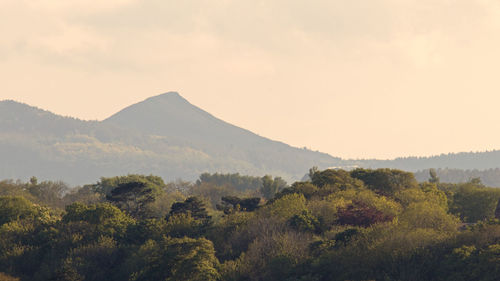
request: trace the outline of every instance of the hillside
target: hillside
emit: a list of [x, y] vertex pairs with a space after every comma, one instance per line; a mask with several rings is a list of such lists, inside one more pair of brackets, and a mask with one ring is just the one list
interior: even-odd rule
[[194, 180], [203, 172], [235, 172], [259, 176], [269, 173], [291, 180], [301, 178], [311, 166], [327, 167], [338, 165], [340, 159], [332, 157], [326, 154], [292, 147], [284, 143], [273, 141], [227, 123], [192, 105], [178, 94], [172, 92], [150, 98], [123, 110], [103, 121], [84, 121], [73, 118], [60, 116], [47, 111], [12, 101], [0, 101], [0, 153], [2, 157], [0, 164], [0, 178], [15, 178], [26, 179], [33, 175], [43, 179], [62, 180], [72, 184], [94, 183], [102, 176], [131, 173], [156, 174], [171, 180], [178, 178]]
[[[500, 168], [500, 151], [469, 153], [445, 154], [431, 157], [409, 157], [390, 160], [343, 160], [323, 153], [292, 147], [284, 143], [271, 140], [226, 122], [191, 104], [175, 91], [149, 98], [126, 108], [102, 121], [85, 121], [69, 117], [63, 117], [41, 109], [13, 101], [0, 101], [0, 179], [12, 178], [26, 180], [32, 175], [42, 179], [61, 180], [73, 185], [96, 182], [100, 177], [132, 173], [160, 175], [167, 180], [183, 179], [194, 180], [203, 172], [239, 173], [256, 176], [270, 174], [282, 177], [289, 181], [301, 179], [312, 166], [321, 168], [336, 167], [350, 169], [355, 167], [374, 168], [394, 168], [415, 172], [431, 168], [474, 170], [484, 170]], [[488, 180], [491, 185], [500, 186], [500, 182]]]
[[295, 148], [281, 142], [274, 141], [257, 135], [247, 130], [237, 127], [219, 119], [191, 104], [177, 93], [170, 92], [165, 94], [150, 98], [126, 108], [107, 119], [102, 123], [114, 125], [147, 135], [165, 137], [165, 141], [181, 145], [188, 145], [209, 155], [216, 158], [222, 157], [249, 163], [259, 169], [268, 170], [275, 172], [282, 171], [298, 176], [304, 174], [311, 167], [315, 165], [323, 167], [327, 167], [340, 163], [340, 158], [334, 158], [327, 154], [313, 151]]
[[450, 153], [427, 157], [402, 157], [391, 160], [378, 160], [374, 159], [362, 160], [351, 160], [344, 162], [349, 165], [359, 165], [365, 167], [381, 168], [382, 167], [404, 169], [402, 170], [414, 171], [432, 168], [469, 169], [477, 169], [482, 170], [494, 168], [500, 168], [500, 150], [492, 150], [494, 151], [476, 152], [470, 152]]

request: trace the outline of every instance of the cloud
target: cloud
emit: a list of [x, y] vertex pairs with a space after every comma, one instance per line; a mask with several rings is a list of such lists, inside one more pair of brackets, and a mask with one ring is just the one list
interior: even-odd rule
[[[497, 67], [500, 63], [500, 3], [495, 0], [349, 0], [270, 0], [243, 1], [239, 0], [184, 0], [109, 0], [89, 3], [83, 0], [4, 0], [0, 5], [0, 74], [8, 80], [0, 88], [1, 98], [14, 98], [9, 93], [30, 99], [34, 92], [44, 93], [35, 103], [40, 106], [63, 100], [74, 103], [76, 107], [54, 106], [55, 111], [82, 117], [91, 109], [90, 118], [104, 118], [114, 110], [148, 96], [168, 90], [179, 90], [196, 104], [227, 120], [273, 138], [338, 154], [353, 155], [374, 151], [380, 155], [396, 155], [421, 153], [416, 143], [424, 143], [438, 153], [474, 145], [474, 150], [481, 149], [486, 140], [496, 138], [486, 132], [500, 117], [487, 115], [498, 101]], [[453, 133], [472, 123], [484, 125], [481, 137], [484, 142]], [[432, 144], [419, 134], [428, 130], [444, 140], [438, 145]], [[373, 136], [371, 141], [366, 141], [366, 134]], [[77, 108], [77, 104], [85, 104], [87, 108]], [[436, 128], [427, 129], [431, 122]], [[64, 97], [69, 92], [75, 97]], [[455, 144], [459, 137], [464, 140]]]
[[[499, 5], [493, 1], [452, 1], [448, 0], [400, 1], [389, 0], [369, 1], [303, 1], [295, 0], [255, 1], [208, 1], [113, 0], [90, 4], [82, 0], [58, 1], [53, 0], [21, 1], [9, 0], [2, 16], [2, 26], [16, 26], [3, 33], [1, 44], [20, 52], [31, 52], [61, 57], [60, 61], [66, 61], [94, 63], [95, 67], [107, 65], [114, 70], [129, 63], [131, 69], [143, 70], [146, 66], [155, 67], [155, 62], [147, 58], [149, 53], [155, 52], [156, 62], [170, 62], [173, 53], [177, 56], [195, 56], [215, 47], [222, 53], [265, 53], [286, 59], [308, 55], [312, 52], [320, 52], [326, 56], [333, 57], [340, 53], [347, 58], [378, 52], [406, 57], [407, 62], [419, 65], [440, 61], [440, 44], [461, 44], [474, 39], [478, 30], [489, 34], [497, 30], [487, 30], [497, 19]], [[116, 63], [107, 63], [102, 61], [105, 56]]]

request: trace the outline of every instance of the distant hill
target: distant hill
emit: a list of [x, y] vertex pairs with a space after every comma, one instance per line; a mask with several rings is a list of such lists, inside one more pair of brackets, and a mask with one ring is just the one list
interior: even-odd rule
[[[435, 170], [441, 182], [452, 183], [459, 183], [468, 182], [472, 179], [479, 178], [484, 185], [492, 187], [500, 187], [500, 168], [493, 168], [484, 170], [472, 169], [462, 170], [464, 169], [457, 169], [439, 168]], [[429, 178], [429, 169], [419, 171], [415, 172], [415, 177], [420, 181], [427, 181]]]
[[343, 165], [357, 165], [376, 168], [382, 167], [403, 169], [409, 171], [415, 171], [430, 168], [470, 169], [477, 169], [482, 170], [494, 168], [500, 168], [500, 150], [492, 150], [494, 151], [478, 152], [465, 152], [444, 154], [427, 157], [407, 157], [397, 158], [393, 160], [378, 160], [374, 159], [362, 160], [353, 160], [345, 161]]
[[152, 97], [124, 109], [102, 121], [84, 121], [69, 117], [63, 117], [41, 109], [13, 101], [0, 101], [0, 179], [27, 179], [34, 175], [41, 179], [62, 180], [72, 185], [96, 182], [101, 176], [112, 176], [130, 173], [155, 174], [169, 180], [177, 179], [194, 180], [204, 172], [238, 173], [255, 176], [268, 174], [284, 177], [288, 182], [302, 179], [311, 167], [316, 166], [322, 169], [334, 167], [348, 169], [357, 167], [374, 168], [395, 168], [414, 172], [432, 168], [472, 170], [484, 170], [500, 168], [500, 151], [448, 154], [431, 157], [410, 157], [391, 160], [345, 160], [323, 153], [297, 148], [260, 136], [219, 119], [192, 104], [175, 92], [171, 92]]
[[0, 101], [0, 178], [26, 179], [33, 175], [43, 179], [62, 180], [72, 184], [80, 184], [96, 182], [101, 176], [110, 176], [130, 173], [157, 174], [169, 180], [180, 178], [194, 180], [203, 172], [238, 172], [244, 174], [261, 176], [265, 174], [280, 176], [290, 181], [300, 179], [313, 165], [323, 168], [339, 165], [341, 160], [327, 154], [293, 147], [283, 143], [271, 140], [225, 122], [191, 104], [177, 93], [169, 92], [130, 106], [103, 121], [84, 121], [69, 117], [64, 117], [33, 107], [13, 101]]
[[297, 178], [314, 165], [326, 167], [340, 163], [340, 158], [335, 158], [327, 154], [308, 150], [295, 148], [281, 142], [274, 141], [257, 135], [249, 131], [230, 124], [215, 117], [190, 103], [175, 92], [172, 92], [150, 98], [126, 108], [102, 122], [114, 125], [147, 135], [162, 138], [167, 142], [178, 145], [188, 145], [192, 148], [203, 152], [216, 159], [226, 158], [233, 162], [243, 161], [263, 172], [267, 171], [271, 173], [286, 173], [288, 178], [292, 177]]
[[442, 182], [457, 183], [466, 182], [473, 178], [480, 178], [486, 186], [500, 187], [500, 151], [496, 150], [483, 152], [467, 152], [443, 154], [429, 157], [413, 157], [397, 158], [393, 160], [377, 160], [373, 159], [365, 160], [346, 160], [342, 161], [342, 167], [349, 168], [355, 167], [376, 168], [394, 168], [414, 172], [418, 181], [426, 181], [429, 177], [429, 168], [435, 168]]

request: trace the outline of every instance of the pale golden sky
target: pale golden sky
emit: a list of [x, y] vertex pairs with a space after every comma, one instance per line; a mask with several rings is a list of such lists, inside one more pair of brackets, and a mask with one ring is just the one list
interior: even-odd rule
[[222, 119], [270, 138], [347, 158], [388, 158], [411, 155], [428, 155], [452, 152], [500, 149], [500, 0], [327, 0], [323, 1], [269, 0], [263, 1], [199, 0], [111, 0], [99, 1], [77, 0], [0, 0], [0, 99], [14, 99], [61, 114], [86, 119], [102, 119], [131, 104], [167, 91], [177, 91], [192, 103]]

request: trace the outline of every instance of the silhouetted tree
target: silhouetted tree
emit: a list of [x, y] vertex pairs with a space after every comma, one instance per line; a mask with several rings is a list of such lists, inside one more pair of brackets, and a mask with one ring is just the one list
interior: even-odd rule
[[210, 217], [206, 209], [203, 201], [197, 197], [188, 197], [184, 202], [177, 202], [173, 204], [170, 211], [169, 216], [172, 216], [178, 214], [188, 214], [192, 217], [196, 219], [209, 219]]
[[145, 181], [132, 181], [130, 182], [120, 183], [117, 187], [111, 190], [110, 194], [106, 196], [106, 199], [113, 203], [121, 209], [125, 211], [132, 216], [136, 218], [144, 218], [151, 215], [148, 209], [148, 205], [155, 201], [162, 191], [158, 186], [149, 183]]

